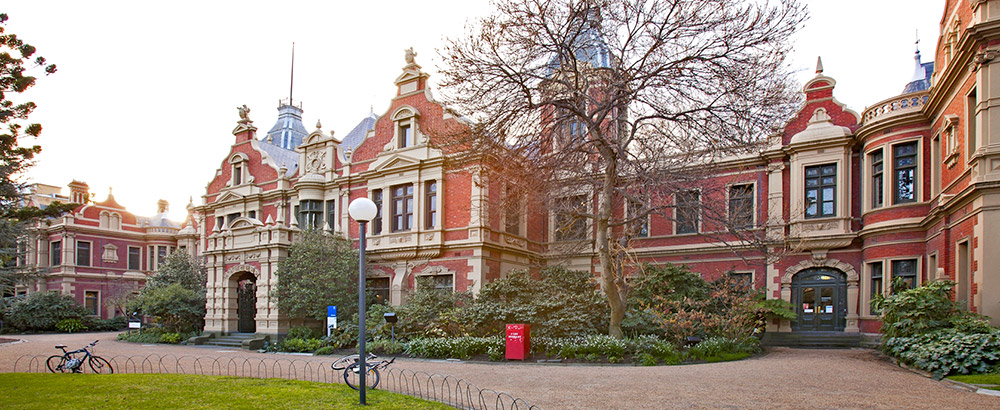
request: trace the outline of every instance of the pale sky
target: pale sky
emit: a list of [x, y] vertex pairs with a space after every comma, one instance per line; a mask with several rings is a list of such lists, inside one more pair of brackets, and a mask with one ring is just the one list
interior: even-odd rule
[[[492, 10], [485, 0], [366, 1], [354, 2], [326, 1], [170, 1], [33, 1], [9, 2], [0, 11], [10, 15], [5, 28], [31, 44], [60, 70], [52, 76], [40, 76], [34, 89], [14, 101], [31, 100], [39, 106], [29, 120], [43, 124], [44, 131], [37, 141], [44, 150], [27, 176], [29, 181], [65, 187], [73, 179], [87, 182], [99, 201], [105, 199], [111, 186], [117, 201], [139, 216], [152, 216], [159, 198], [171, 202], [170, 219], [183, 220], [189, 197], [197, 204], [235, 139], [231, 133], [238, 119], [236, 107], [246, 103], [260, 137], [276, 122], [278, 99], [288, 98], [291, 45], [295, 41], [295, 101], [304, 103], [304, 126], [311, 132], [320, 118], [324, 130], [342, 138], [373, 107], [376, 114], [383, 114], [395, 92], [393, 81], [404, 65], [403, 50], [412, 46], [418, 54], [416, 60], [436, 84], [442, 38], [462, 35], [466, 23]], [[796, 38], [792, 64], [802, 84], [814, 75], [816, 56], [822, 56], [826, 75], [837, 79], [836, 98], [860, 114], [865, 107], [900, 93], [912, 75], [915, 33], [918, 29], [924, 62], [932, 60], [944, 0], [806, 0], [812, 16]]]

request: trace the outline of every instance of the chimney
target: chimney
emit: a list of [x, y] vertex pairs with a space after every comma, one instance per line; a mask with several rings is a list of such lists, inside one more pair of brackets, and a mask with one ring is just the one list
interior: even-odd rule
[[157, 214], [162, 214], [167, 212], [169, 208], [169, 202], [163, 199], [160, 199], [157, 203]]
[[89, 187], [87, 183], [80, 181], [74, 180], [67, 185], [70, 189], [70, 200], [72, 203], [85, 204], [89, 202]]

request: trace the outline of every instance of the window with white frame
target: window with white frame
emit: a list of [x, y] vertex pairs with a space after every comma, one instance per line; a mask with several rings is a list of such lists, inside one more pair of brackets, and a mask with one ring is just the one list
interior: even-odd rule
[[414, 188], [413, 184], [404, 184], [392, 187], [390, 192], [391, 212], [392, 217], [391, 226], [392, 232], [407, 231], [413, 228], [414, 200]]
[[437, 182], [434, 180], [425, 182], [424, 187], [424, 201], [425, 199], [424, 207], [425, 213], [424, 217], [425, 225], [425, 229], [433, 229], [437, 224], [438, 213], [437, 202]]
[[62, 245], [61, 241], [52, 241], [50, 244], [50, 256], [51, 266], [56, 266], [62, 264]]
[[584, 214], [587, 212], [587, 198], [584, 194], [575, 196], [563, 198], [556, 203], [556, 208], [554, 218], [554, 236], [556, 241], [578, 240], [585, 239], [587, 235], [587, 220]]
[[753, 227], [754, 223], [754, 184], [735, 184], [729, 186], [728, 193], [728, 215], [731, 229], [749, 229]]
[[383, 219], [382, 215], [383, 201], [383, 192], [380, 188], [372, 191], [371, 200], [375, 203], [377, 211], [375, 216], [372, 220], [371, 225], [373, 234], [377, 235], [381, 234], [382, 230], [382, 223]]
[[514, 187], [508, 186], [506, 190], [504, 209], [505, 219], [505, 231], [509, 234], [516, 235], [520, 235], [521, 209], [521, 199]]
[[881, 208], [884, 204], [884, 157], [882, 148], [872, 152], [868, 155], [869, 159], [871, 174], [870, 178], [871, 182], [871, 208]]
[[902, 259], [900, 260], [894, 260], [891, 262], [892, 276], [894, 282], [898, 279], [902, 280], [907, 289], [912, 289], [917, 287], [917, 259]]
[[628, 199], [626, 202], [627, 206], [626, 211], [626, 217], [630, 220], [628, 225], [629, 229], [629, 234], [641, 238], [649, 237], [649, 217], [642, 202], [632, 199]]
[[700, 192], [696, 190], [689, 190], [676, 193], [676, 207], [675, 212], [676, 234], [689, 234], [699, 232], [699, 223], [701, 203], [700, 200]]
[[884, 294], [884, 285], [883, 262], [879, 261], [880, 262], [873, 262], [868, 264], [868, 267], [870, 279], [870, 312], [874, 315], [879, 313], [874, 306], [874, 302], [876, 301], [878, 296]]
[[76, 241], [76, 266], [91, 266], [91, 242], [85, 241]]
[[810, 218], [831, 217], [836, 215], [837, 164], [825, 164], [823, 165], [811, 166], [805, 167], [805, 217]]
[[129, 246], [128, 249], [128, 270], [141, 270], [140, 262], [141, 260], [141, 247]]
[[966, 118], [967, 125], [966, 130], [967, 134], [966, 138], [967, 144], [967, 160], [971, 159], [977, 149], [978, 137], [977, 132], [977, 108], [978, 102], [976, 85], [973, 85], [971, 91], [967, 96], [966, 109], [967, 107]]
[[917, 201], [916, 183], [917, 159], [918, 142], [915, 141], [907, 143], [892, 145], [893, 159], [893, 204], [909, 203]]
[[416, 145], [418, 141], [417, 124], [416, 120], [418, 113], [413, 109], [406, 107], [398, 110], [392, 117], [395, 124], [395, 133], [396, 147], [401, 149], [411, 147]]
[[301, 200], [299, 206], [299, 223], [300, 229], [317, 229], [321, 228], [323, 211], [322, 206], [323, 201], [317, 200]]

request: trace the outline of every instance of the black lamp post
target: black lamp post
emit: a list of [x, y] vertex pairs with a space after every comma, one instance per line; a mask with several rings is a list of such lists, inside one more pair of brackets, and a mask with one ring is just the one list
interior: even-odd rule
[[358, 338], [359, 354], [359, 401], [360, 405], [366, 405], [366, 373], [367, 373], [365, 344], [366, 334], [365, 320], [366, 316], [365, 299], [366, 270], [365, 266], [366, 234], [367, 223], [377, 215], [378, 209], [375, 203], [367, 198], [359, 198], [352, 201], [349, 206], [349, 214], [351, 218], [359, 222], [359, 274], [358, 278], [359, 284], [359, 334]]

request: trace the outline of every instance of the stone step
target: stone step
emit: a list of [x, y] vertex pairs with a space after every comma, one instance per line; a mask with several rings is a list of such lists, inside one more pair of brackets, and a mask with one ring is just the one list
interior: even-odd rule
[[799, 347], [804, 348], [842, 348], [861, 347], [862, 337], [860, 333], [824, 332], [790, 332], [788, 333], [766, 333], [762, 339], [762, 345], [767, 346]]

